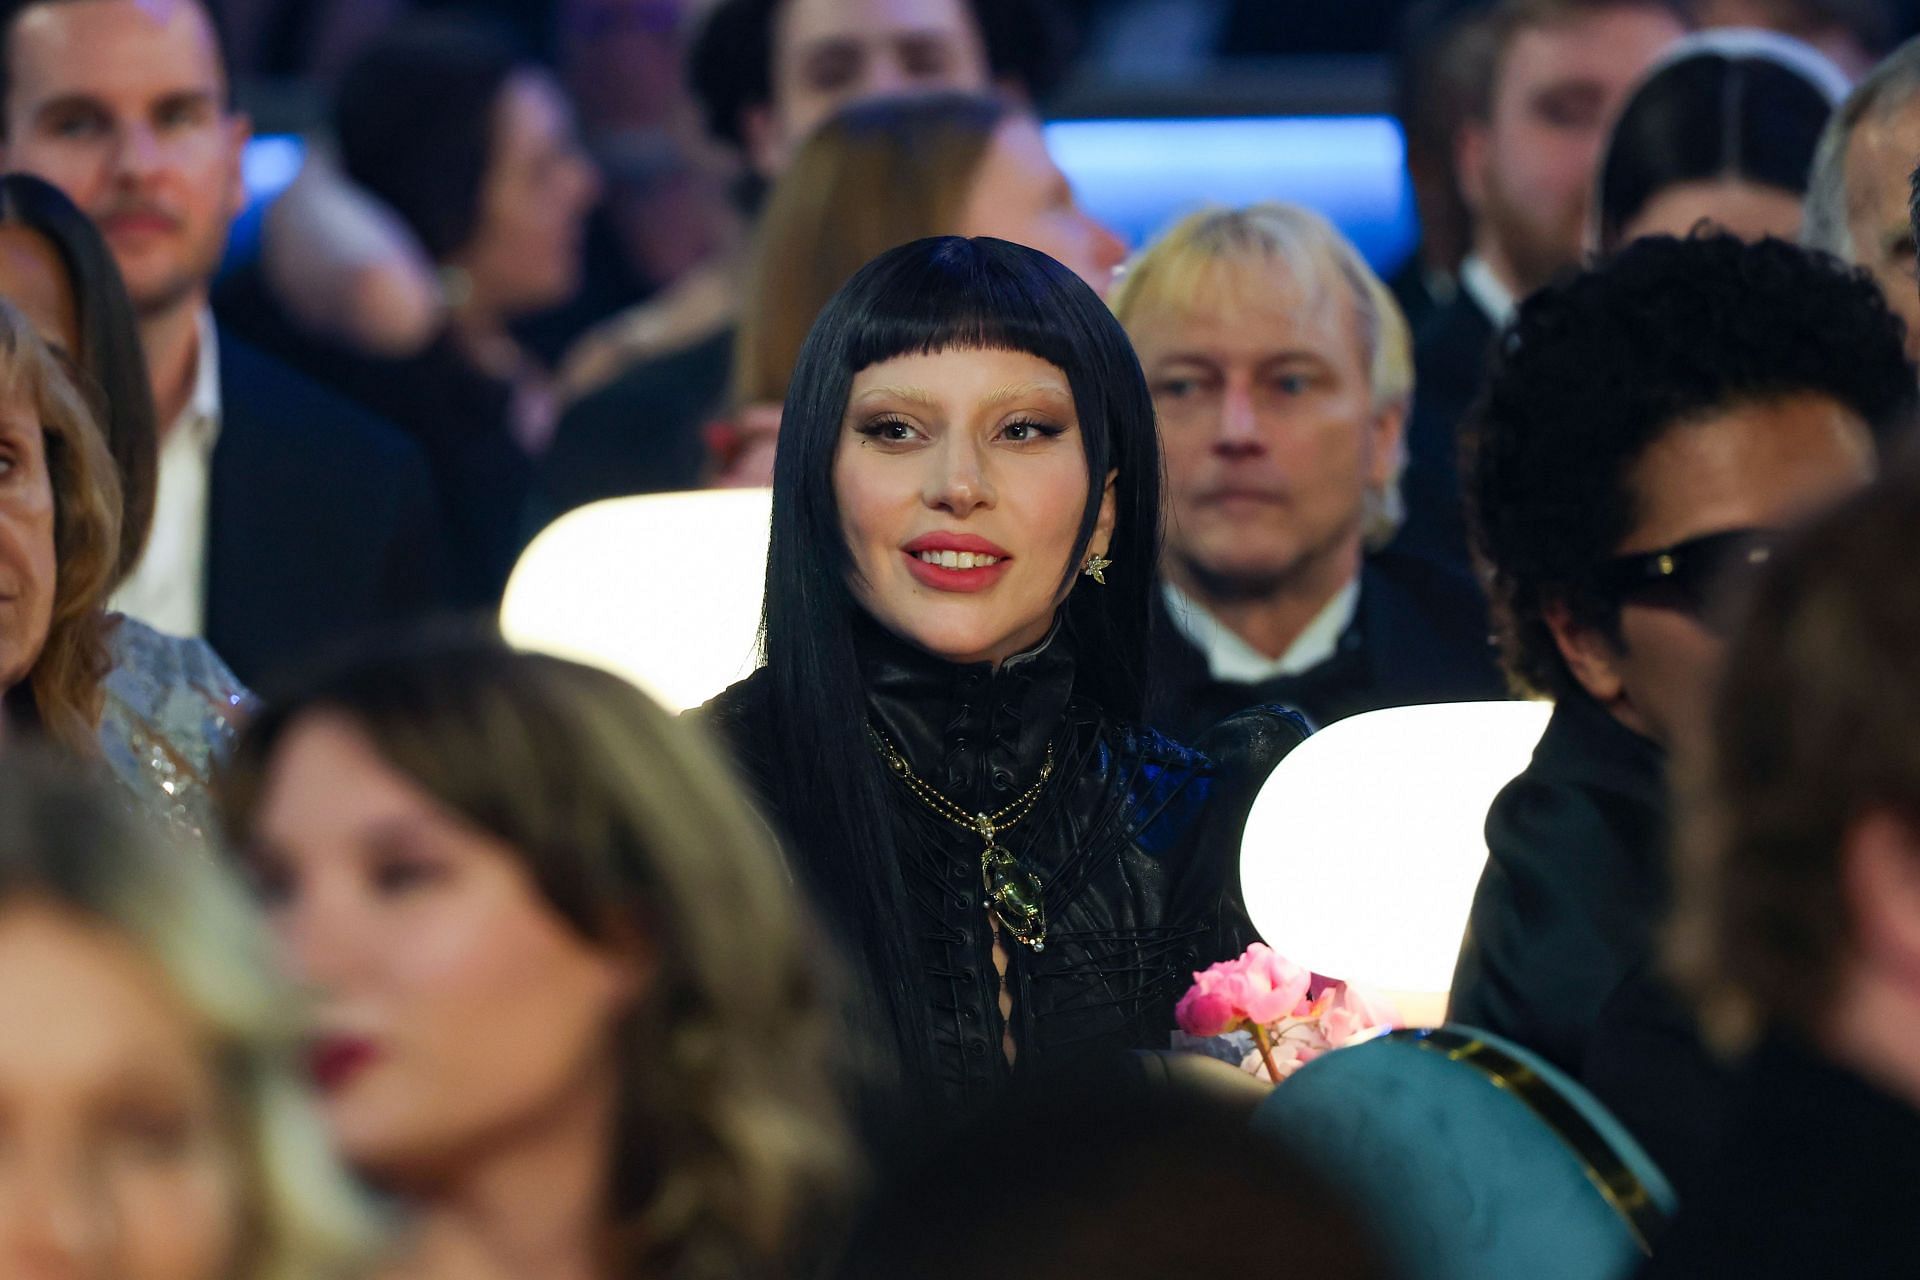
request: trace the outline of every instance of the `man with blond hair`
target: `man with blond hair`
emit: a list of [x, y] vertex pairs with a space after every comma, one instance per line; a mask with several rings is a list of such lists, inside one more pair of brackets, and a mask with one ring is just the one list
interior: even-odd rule
[[1166, 579], [1157, 634], [1153, 723], [1176, 736], [1190, 737], [1236, 709], [1269, 701], [1297, 706], [1318, 724], [1389, 705], [1503, 696], [1483, 604], [1473, 583], [1461, 574], [1382, 549], [1397, 528], [1404, 427], [1413, 390], [1407, 326], [1391, 296], [1351, 244], [1318, 214], [1285, 204], [1196, 213], [1176, 226], [1129, 266], [1113, 303], [1135, 344], [1155, 400], [1167, 470]]

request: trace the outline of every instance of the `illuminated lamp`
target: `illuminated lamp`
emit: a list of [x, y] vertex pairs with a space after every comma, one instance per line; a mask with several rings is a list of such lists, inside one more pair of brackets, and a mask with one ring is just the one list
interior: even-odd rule
[[1240, 878], [1254, 928], [1283, 956], [1314, 971], [1389, 996], [1412, 1025], [1434, 1025], [1441, 1021], [1472, 898], [1488, 853], [1484, 833], [1486, 813], [1497, 792], [1527, 766], [1553, 707], [1544, 702], [1510, 701], [1435, 704], [1387, 709], [1338, 720], [1301, 743], [1280, 762], [1254, 801], [1243, 840]]
[[546, 652], [608, 669], [639, 685], [672, 711], [699, 706], [759, 666], [759, 630], [770, 528], [771, 490], [727, 489], [633, 496], [598, 502], [567, 513], [541, 532], [523, 553], [506, 586], [500, 617], [502, 634], [515, 647]]

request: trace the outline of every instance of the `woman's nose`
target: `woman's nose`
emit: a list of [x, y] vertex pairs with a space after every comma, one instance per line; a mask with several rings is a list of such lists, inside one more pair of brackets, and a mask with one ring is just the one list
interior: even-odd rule
[[924, 494], [927, 505], [962, 518], [980, 507], [992, 505], [994, 494], [978, 446], [967, 440], [956, 440], [951, 432], [942, 446], [928, 452], [932, 464]]
[[309, 892], [276, 913], [273, 922], [284, 968], [298, 984], [317, 992], [337, 991], [350, 986], [368, 966], [372, 940], [358, 905], [337, 893]]

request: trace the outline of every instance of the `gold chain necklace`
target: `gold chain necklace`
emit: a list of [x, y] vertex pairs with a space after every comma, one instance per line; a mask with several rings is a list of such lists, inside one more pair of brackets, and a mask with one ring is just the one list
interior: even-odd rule
[[887, 766], [921, 802], [943, 818], [981, 837], [984, 842], [981, 865], [983, 887], [987, 896], [986, 904], [1016, 940], [1039, 952], [1044, 950], [1047, 929], [1042, 883], [1036, 875], [1022, 867], [1011, 852], [998, 842], [998, 835], [1029, 815], [1054, 771], [1053, 745], [1049, 741], [1038, 781], [1024, 793], [995, 813], [970, 814], [916, 775], [902, 753], [876, 729], [868, 725], [869, 738]]

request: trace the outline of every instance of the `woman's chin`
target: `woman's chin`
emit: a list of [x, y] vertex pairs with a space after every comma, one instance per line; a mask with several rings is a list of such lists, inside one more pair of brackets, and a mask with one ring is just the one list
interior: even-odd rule
[[34, 665], [38, 662], [45, 640], [44, 634], [38, 642], [29, 645], [20, 643], [12, 635], [0, 634], [0, 694], [25, 682], [31, 674]]
[[931, 656], [955, 665], [968, 665], [986, 662], [997, 664], [1040, 643], [1051, 629], [1052, 617], [1011, 627], [1004, 625], [981, 625], [977, 619], [946, 620], [922, 617], [906, 628], [890, 627], [901, 637]]

